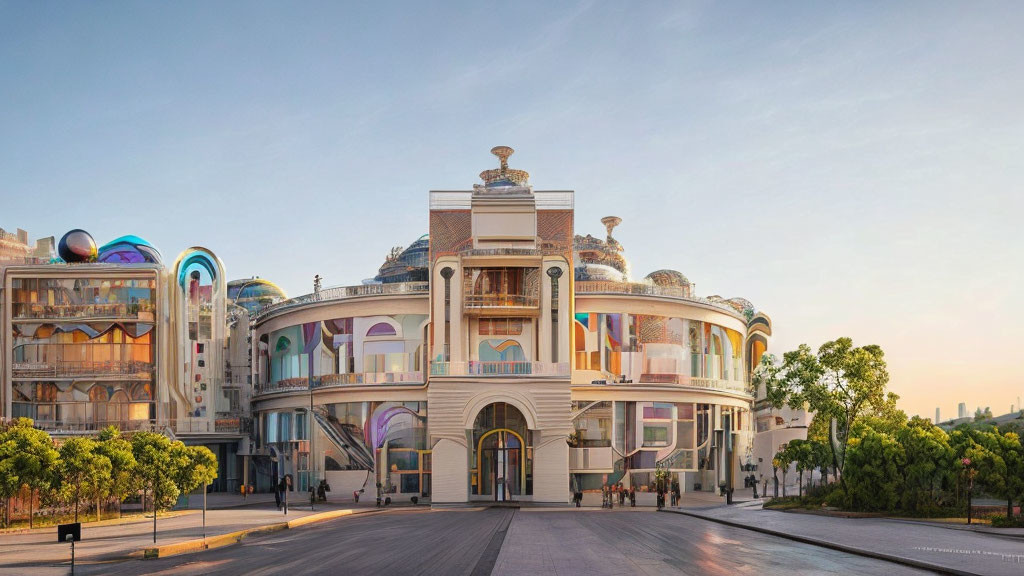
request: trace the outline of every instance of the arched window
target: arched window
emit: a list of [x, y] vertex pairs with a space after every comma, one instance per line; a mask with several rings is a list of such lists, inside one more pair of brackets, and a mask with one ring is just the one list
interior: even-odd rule
[[380, 322], [370, 327], [366, 334], [367, 337], [372, 337], [395, 336], [397, 335], [395, 328], [386, 322]]

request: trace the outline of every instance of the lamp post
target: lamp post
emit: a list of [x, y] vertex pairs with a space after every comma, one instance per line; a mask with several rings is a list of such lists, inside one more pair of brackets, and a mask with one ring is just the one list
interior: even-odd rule
[[965, 457], [961, 461], [967, 480], [967, 523], [969, 526], [972, 522], [972, 501], [973, 483], [974, 479], [977, 474], [977, 470], [972, 466], [972, 462], [970, 458]]

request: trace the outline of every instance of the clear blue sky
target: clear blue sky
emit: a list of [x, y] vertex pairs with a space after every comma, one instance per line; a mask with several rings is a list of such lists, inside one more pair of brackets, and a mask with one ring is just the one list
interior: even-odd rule
[[745, 296], [773, 317], [775, 352], [848, 334], [859, 344], [878, 343], [887, 351], [895, 389], [909, 413], [952, 415], [958, 401], [1004, 413], [1024, 390], [1024, 356], [1016, 333], [1024, 321], [1024, 242], [1020, 237], [1024, 167], [1024, 3], [828, 3], [467, 3], [442, 8], [431, 3], [56, 3], [0, 1], [0, 227], [28, 229], [34, 238], [84, 227], [101, 243], [130, 232], [151, 240], [169, 260], [191, 244], [207, 246], [222, 257], [232, 278], [261, 274], [296, 294], [309, 292], [314, 273], [330, 284], [351, 284], [373, 275], [391, 245], [406, 245], [427, 230], [427, 190], [469, 188], [496, 160], [486, 152], [499, 143], [517, 148], [510, 164], [530, 171], [537, 189], [575, 189], [578, 233], [602, 233], [599, 217], [614, 213], [625, 220], [617, 232], [638, 277], [662, 266], [682, 270], [704, 295]]

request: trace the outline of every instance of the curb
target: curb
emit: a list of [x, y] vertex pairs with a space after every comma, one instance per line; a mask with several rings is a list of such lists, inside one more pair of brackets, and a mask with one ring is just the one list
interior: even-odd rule
[[351, 515], [360, 514], [377, 510], [361, 510], [345, 509], [319, 513], [284, 522], [260, 526], [224, 534], [159, 546], [143, 548], [126, 556], [138, 559], [156, 559], [218, 548], [238, 543], [251, 536], [259, 536]]
[[710, 517], [681, 510], [663, 509], [659, 511], [685, 515], [690, 517], [778, 537], [806, 544], [835, 550], [855, 555], [891, 562], [910, 567], [933, 571], [938, 573], [959, 576], [985, 576], [984, 574], [959, 570], [943, 566], [893, 555], [870, 551], [831, 542], [782, 532], [723, 519]]

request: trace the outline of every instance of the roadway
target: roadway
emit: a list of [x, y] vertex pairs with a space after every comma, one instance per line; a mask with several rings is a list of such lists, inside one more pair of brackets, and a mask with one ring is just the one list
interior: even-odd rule
[[[649, 509], [587, 510], [543, 509], [472, 509], [432, 510], [420, 508], [359, 515], [245, 540], [240, 544], [199, 553], [156, 560], [130, 560], [79, 565], [75, 574], [135, 575], [140, 574], [197, 576], [239, 574], [254, 576], [283, 574], [293, 576], [322, 574], [457, 575], [474, 576], [646, 574], [798, 576], [804, 574], [874, 574], [893, 576], [926, 573], [894, 564], [830, 550], [677, 514], [659, 513]], [[16, 574], [68, 574], [67, 564], [40, 566], [19, 565]]]

